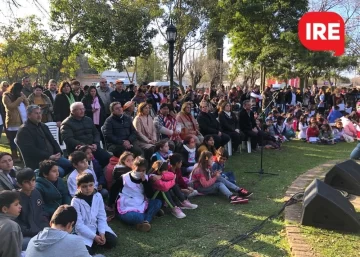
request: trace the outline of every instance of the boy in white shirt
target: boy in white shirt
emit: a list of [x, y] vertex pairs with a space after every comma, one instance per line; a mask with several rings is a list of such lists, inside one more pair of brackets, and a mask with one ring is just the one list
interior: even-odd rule
[[69, 176], [67, 180], [68, 189], [71, 196], [74, 197], [75, 194], [77, 190], [76, 177], [81, 174], [85, 173], [89, 173], [93, 175], [94, 179], [94, 185], [96, 190], [98, 186], [98, 183], [96, 175], [92, 170], [88, 169], [88, 162], [85, 153], [80, 151], [74, 151], [70, 156], [70, 160], [75, 169]]
[[78, 235], [83, 238], [84, 241], [90, 254], [94, 254], [95, 248], [97, 247], [112, 248], [116, 246], [117, 242], [117, 236], [107, 224], [107, 219], [102, 196], [95, 190], [94, 185], [95, 181], [93, 175], [88, 173], [82, 173], [76, 178], [78, 190], [71, 202], [71, 204], [76, 210], [78, 215], [75, 230]]

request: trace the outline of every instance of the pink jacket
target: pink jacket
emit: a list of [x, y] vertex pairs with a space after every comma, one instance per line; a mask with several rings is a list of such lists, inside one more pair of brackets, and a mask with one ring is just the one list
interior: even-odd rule
[[350, 136], [355, 137], [357, 136], [357, 131], [355, 127], [352, 122], [348, 118], [342, 117], [341, 120], [343, 124], [344, 132], [346, 134]]
[[161, 192], [166, 192], [172, 188], [175, 184], [175, 174], [171, 172], [166, 171], [164, 172], [163, 172], [161, 176], [162, 176], [161, 179], [155, 181], [154, 179], [153, 182], [153, 186], [154, 190], [163, 191]]

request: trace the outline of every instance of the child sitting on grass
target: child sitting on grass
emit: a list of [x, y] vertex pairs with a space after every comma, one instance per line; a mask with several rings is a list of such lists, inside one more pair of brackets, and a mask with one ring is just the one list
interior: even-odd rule
[[[54, 213], [50, 221], [50, 227], [45, 228], [30, 240], [26, 253], [26, 257], [65, 257], [91, 257], [84, 243], [81, 237], [72, 233], [78, 218], [77, 212], [73, 206], [67, 205], [60, 205]], [[105, 257], [102, 255], [94, 255], [93, 257]]]
[[21, 212], [20, 197], [19, 193], [13, 191], [5, 190], [0, 193], [0, 236], [1, 240], [0, 251], [0, 256], [5, 257], [20, 257], [22, 250], [22, 242], [23, 238], [20, 226], [13, 220], [17, 218]]
[[119, 160], [122, 153], [122, 151], [120, 151], [120, 148], [115, 148], [113, 152], [113, 156], [110, 158], [109, 163], [106, 167], [105, 172], [105, 178], [107, 186], [107, 188], [109, 191], [113, 183], [113, 173], [115, 166], [119, 164]]
[[[251, 192], [246, 191], [245, 195], [239, 187], [228, 181], [221, 176], [221, 171], [212, 172], [211, 169], [213, 162], [213, 156], [211, 152], [205, 151], [201, 153], [198, 163], [198, 166], [194, 170], [191, 175], [191, 183], [193, 183], [195, 189], [199, 192], [205, 194], [214, 194], [219, 192], [226, 196], [231, 204], [248, 203], [248, 199], [243, 198], [251, 195]], [[234, 195], [229, 189], [231, 189], [239, 194], [238, 196]]]
[[176, 175], [172, 172], [168, 172], [168, 166], [167, 162], [161, 161], [157, 161], [153, 163], [153, 164], [149, 172], [150, 174], [149, 176], [154, 190], [157, 191], [166, 192], [166, 196], [172, 206], [171, 213], [177, 218], [185, 218], [186, 216], [181, 209], [196, 209], [198, 206], [194, 204], [190, 203], [190, 201], [186, 199], [185, 195], [181, 191], [180, 187], [176, 183], [175, 179]]
[[306, 134], [306, 138], [307, 142], [312, 143], [317, 143], [319, 135], [318, 123], [316, 121], [312, 121], [309, 128], [307, 130]]
[[20, 187], [20, 204], [22, 208], [20, 215], [16, 219], [21, 228], [23, 236], [23, 241], [22, 248], [24, 252], [30, 240], [34, 236], [45, 227], [47, 227], [49, 223], [43, 210], [44, 206], [44, 202], [40, 193], [35, 187], [35, 174], [33, 170], [29, 168], [24, 168], [18, 172], [17, 177], [17, 181]]
[[319, 134], [320, 142], [323, 144], [334, 144], [333, 136], [331, 128], [329, 124], [324, 124], [323, 126], [322, 124]]
[[345, 140], [343, 135], [344, 133], [343, 127], [342, 123], [340, 119], [337, 119], [335, 122], [335, 127], [333, 127], [333, 131], [334, 139], [335, 142], [344, 142]]
[[212, 136], [210, 135], [206, 135], [204, 138], [203, 142], [199, 147], [197, 150], [197, 158], [195, 159], [198, 159], [202, 152], [207, 151], [211, 152], [214, 158], [216, 155], [216, 149], [214, 145], [214, 140]]
[[55, 161], [49, 160], [44, 161], [40, 162], [39, 172], [39, 176], [36, 180], [36, 188], [41, 194], [44, 201], [44, 210], [47, 214], [49, 218], [51, 218], [56, 209], [61, 205], [66, 204], [70, 204], [71, 198], [63, 180], [59, 176], [59, 172], [58, 167]]
[[184, 176], [188, 176], [191, 172], [193, 170], [194, 166], [196, 163], [196, 142], [193, 136], [188, 136], [184, 139], [182, 148], [180, 152], [182, 156], [182, 167], [181, 165], [182, 174], [184, 174]]
[[162, 201], [158, 199], [152, 200], [153, 191], [151, 185], [148, 180], [148, 176], [146, 175], [147, 163], [145, 159], [141, 157], [136, 157], [133, 164], [133, 170], [121, 176], [118, 181], [120, 186], [119, 195], [117, 202], [117, 218], [127, 224], [132, 225], [136, 225], [136, 229], [143, 232], [147, 232], [150, 231], [151, 227], [150, 223], [162, 206]]
[[98, 188], [98, 184], [97, 180], [96, 175], [92, 170], [88, 169], [88, 163], [87, 158], [85, 153], [80, 151], [76, 151], [71, 154], [70, 155], [70, 160], [75, 169], [69, 176], [67, 180], [67, 184], [70, 195], [73, 197], [77, 191], [76, 178], [79, 174], [85, 173], [89, 173], [93, 175], [95, 183], [94, 184], [96, 190]]
[[152, 163], [159, 160], [166, 161], [167, 161], [172, 152], [173, 151], [169, 150], [169, 145], [167, 140], [161, 140], [155, 144], [155, 152], [152, 156], [151, 159], [151, 163]]
[[85, 153], [87, 161], [88, 161], [88, 169], [93, 171], [96, 175], [96, 178], [98, 183], [97, 190], [103, 197], [103, 198], [107, 198], [109, 194], [106, 188], [106, 182], [103, 169], [102, 168], [98, 161], [94, 158], [92, 149], [89, 146], [85, 145], [80, 147], [79, 148], [78, 150]]
[[229, 155], [227, 151], [226, 151], [224, 147], [221, 147], [217, 150], [216, 159], [212, 165], [212, 170], [215, 171], [220, 171], [222, 177], [234, 184], [236, 184], [236, 181], [234, 173], [232, 171], [226, 172], [225, 171], [225, 164], [229, 157]]
[[71, 205], [77, 210], [77, 221], [75, 225], [75, 231], [83, 240], [90, 254], [94, 254], [97, 247], [102, 247], [110, 249], [115, 247], [117, 243], [117, 239], [116, 235], [110, 227], [108, 226], [104, 203], [101, 194], [96, 191], [94, 186], [95, 184], [95, 180], [92, 174], [86, 173], [82, 173], [77, 176], [76, 181], [78, 190], [71, 202]]
[[169, 158], [170, 166], [168, 167], [168, 171], [173, 172], [176, 176], [175, 182], [180, 186], [181, 190], [188, 198], [193, 197], [200, 194], [198, 192], [188, 185], [188, 179], [183, 177], [182, 174], [182, 157], [179, 153], [175, 153]]

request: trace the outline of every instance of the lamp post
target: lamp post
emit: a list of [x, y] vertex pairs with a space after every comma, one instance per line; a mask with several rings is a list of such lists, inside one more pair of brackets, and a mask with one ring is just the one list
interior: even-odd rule
[[177, 34], [177, 30], [175, 26], [171, 22], [166, 31], [167, 41], [169, 44], [169, 69], [168, 71], [170, 79], [170, 101], [172, 104], [173, 98], [173, 89], [174, 79], [173, 77], [174, 65], [173, 61], [174, 57], [174, 46], [176, 39]]

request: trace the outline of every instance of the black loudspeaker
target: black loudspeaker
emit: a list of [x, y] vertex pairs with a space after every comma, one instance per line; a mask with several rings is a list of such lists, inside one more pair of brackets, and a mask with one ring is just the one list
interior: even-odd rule
[[334, 166], [326, 175], [324, 182], [329, 185], [337, 189], [345, 191], [351, 194], [360, 196], [360, 165], [355, 162], [356, 161], [350, 160], [341, 163]]
[[304, 225], [336, 230], [341, 230], [354, 232], [360, 230], [360, 223], [356, 213], [354, 207], [340, 192], [321, 181], [316, 178], [306, 189], [304, 193], [303, 206], [301, 224]]

